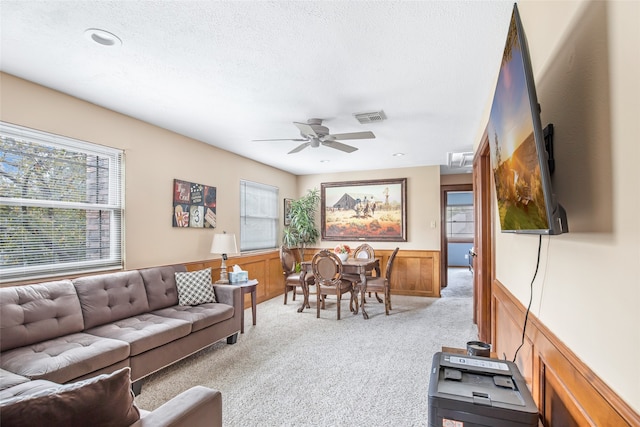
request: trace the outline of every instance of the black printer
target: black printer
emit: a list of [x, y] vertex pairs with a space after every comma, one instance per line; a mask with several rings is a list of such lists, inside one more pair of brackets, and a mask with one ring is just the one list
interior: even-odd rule
[[498, 427], [527, 426], [536, 427], [538, 423], [538, 411], [524, 379], [515, 364], [509, 361], [484, 357], [438, 352], [433, 357], [428, 396], [429, 406], [429, 427]]

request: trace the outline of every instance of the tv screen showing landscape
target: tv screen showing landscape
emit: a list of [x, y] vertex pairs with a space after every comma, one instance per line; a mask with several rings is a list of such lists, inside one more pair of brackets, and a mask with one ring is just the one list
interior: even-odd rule
[[[537, 100], [531, 74], [527, 48], [522, 34], [517, 33], [521, 30], [517, 24], [517, 9], [514, 7], [487, 130], [490, 146], [492, 169], [494, 175], [500, 222], [502, 232], [526, 232], [546, 234], [550, 228], [548, 207], [545, 195], [545, 184], [550, 184], [544, 182], [542, 167], [539, 150], [540, 142], [544, 148], [544, 141], [539, 116]], [[536, 143], [536, 138], [543, 140]]]

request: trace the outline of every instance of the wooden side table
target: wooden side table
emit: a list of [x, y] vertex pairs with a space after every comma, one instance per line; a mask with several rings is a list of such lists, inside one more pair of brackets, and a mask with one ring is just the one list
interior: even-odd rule
[[253, 325], [256, 326], [256, 298], [258, 281], [256, 279], [252, 279], [245, 282], [232, 283], [232, 285], [240, 286], [243, 303], [243, 309], [241, 315], [241, 333], [244, 334], [244, 295], [251, 293], [252, 317]]

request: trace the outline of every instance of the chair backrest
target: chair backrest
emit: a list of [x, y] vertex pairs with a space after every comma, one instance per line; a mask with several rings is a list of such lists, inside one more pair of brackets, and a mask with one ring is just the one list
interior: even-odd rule
[[399, 250], [399, 247], [396, 247], [396, 248], [393, 252], [389, 258], [387, 263], [385, 275], [386, 279], [390, 282], [393, 264], [396, 256]]
[[315, 254], [312, 260], [312, 268], [316, 284], [327, 286], [337, 286], [341, 281], [343, 268], [341, 260], [339, 259], [337, 255], [325, 249]]
[[354, 252], [354, 258], [365, 259], [371, 259], [375, 258], [375, 254], [374, 250], [369, 244], [365, 243], [357, 247]]
[[284, 274], [287, 275], [293, 273], [295, 270], [295, 266], [297, 261], [295, 256], [292, 250], [286, 246], [282, 245], [280, 248], [280, 258]]

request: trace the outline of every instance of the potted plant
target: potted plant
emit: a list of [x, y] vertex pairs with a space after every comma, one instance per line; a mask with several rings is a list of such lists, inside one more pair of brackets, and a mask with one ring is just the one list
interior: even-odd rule
[[283, 244], [291, 248], [299, 248], [302, 262], [304, 260], [304, 251], [306, 246], [310, 244], [316, 243], [319, 237], [319, 232], [314, 219], [319, 208], [320, 198], [319, 190], [315, 188], [309, 190], [305, 196], [291, 202], [290, 211], [290, 225], [286, 226], [283, 233]]

